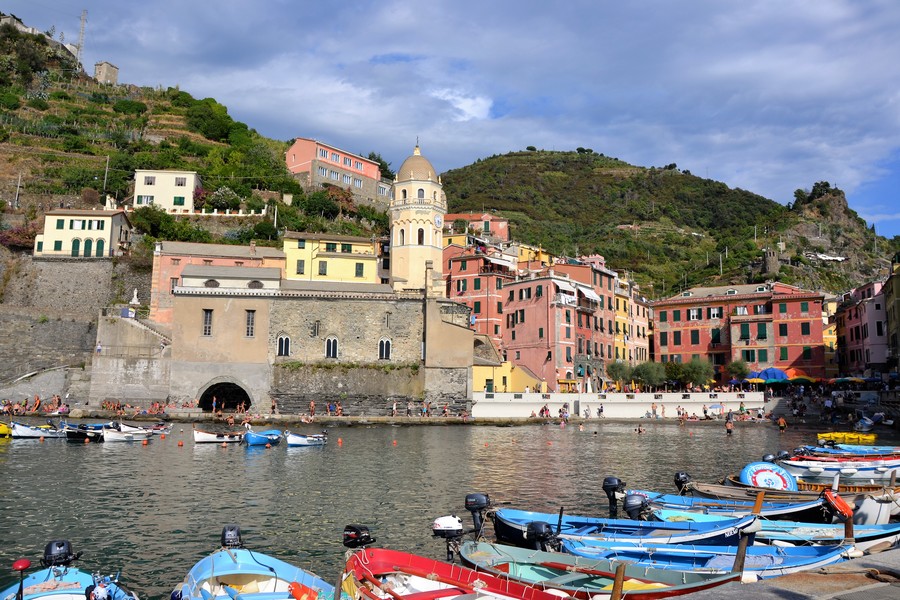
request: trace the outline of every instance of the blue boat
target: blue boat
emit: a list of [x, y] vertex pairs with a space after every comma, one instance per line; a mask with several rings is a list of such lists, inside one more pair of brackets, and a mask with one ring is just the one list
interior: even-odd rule
[[[659, 508], [686, 511], [691, 511], [735, 517], [748, 515], [754, 512], [754, 502], [747, 500], [725, 499], [714, 499], [637, 490], [627, 492], [646, 498], [651, 508]], [[803, 502], [763, 502], [762, 507], [758, 514], [762, 519], [794, 521], [812, 523], [832, 523], [835, 515], [823, 496]]]
[[70, 565], [80, 557], [82, 553], [74, 553], [68, 540], [55, 540], [46, 545], [41, 563], [42, 569], [26, 575], [25, 571], [30, 568], [31, 562], [25, 558], [14, 562], [13, 569], [19, 573], [20, 578], [19, 582], [0, 592], [0, 598], [7, 599], [20, 598], [24, 600], [53, 599], [59, 600], [91, 598], [95, 589], [100, 588], [105, 590], [105, 597], [109, 600], [137, 600], [137, 596], [123, 587], [118, 582], [118, 574], [107, 576], [87, 573]]
[[[839, 545], [845, 542], [845, 524], [806, 523], [789, 521], [760, 519], [761, 529], [755, 533], [757, 542], [776, 545]], [[853, 544], [857, 550], [871, 552], [886, 550], [895, 547], [900, 541], [900, 523], [888, 523], [890, 524], [853, 525]], [[656, 518], [667, 521], [678, 521], [713, 522], [727, 517], [720, 515], [662, 509], [652, 511]]]
[[247, 431], [244, 435], [241, 442], [249, 446], [256, 446], [277, 445], [282, 438], [282, 431], [273, 429], [257, 432], [253, 431], [249, 423], [247, 426]]
[[235, 525], [226, 525], [222, 532], [222, 548], [197, 562], [190, 570], [183, 581], [172, 591], [171, 600], [225, 600], [240, 599], [247, 600], [300, 599], [305, 596], [307, 600], [328, 599], [333, 597], [334, 587], [310, 572], [270, 556], [244, 548], [239, 527]]
[[[591, 559], [624, 561], [645, 567], [674, 570], [686, 573], [726, 573], [732, 571], [737, 554], [737, 546], [662, 544], [651, 543], [643, 544], [633, 544], [611, 541], [582, 538], [582, 539], [562, 539], [562, 548], [564, 552]], [[803, 546], [797, 547], [747, 546], [743, 574], [763, 578], [775, 577], [822, 567], [844, 561], [852, 555], [852, 549], [845, 546]]]
[[592, 517], [562, 515], [500, 508], [493, 512], [494, 531], [498, 542], [523, 547], [545, 550], [546, 541], [556, 537], [575, 540], [586, 539], [617, 541], [713, 545], [736, 545], [743, 535], [751, 535], [760, 528], [756, 517], [751, 515], [706, 523], [690, 522], [639, 521], [627, 519], [608, 519]]

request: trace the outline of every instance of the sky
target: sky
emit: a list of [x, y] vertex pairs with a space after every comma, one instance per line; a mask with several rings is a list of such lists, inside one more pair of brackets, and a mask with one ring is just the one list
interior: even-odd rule
[[119, 67], [119, 82], [154, 87], [177, 87], [197, 98], [211, 97], [228, 107], [230, 116], [273, 139], [314, 138], [358, 154], [380, 153], [396, 170], [418, 142], [439, 173], [470, 164], [481, 158], [523, 149], [572, 150], [580, 146], [640, 166], [676, 166], [786, 204], [793, 201], [794, 191], [825, 180], [845, 191], [851, 207], [883, 236], [900, 235], [900, 2], [893, 0], [745, 0], [739, 3], [716, 0], [570, 0], [559, 2], [528, 0], [458, 0], [303, 2], [292, 0], [1, 0], [0, 9], [45, 32], [54, 26], [55, 38], [77, 44], [83, 9], [87, 11], [82, 62], [92, 76], [94, 63], [105, 60]]

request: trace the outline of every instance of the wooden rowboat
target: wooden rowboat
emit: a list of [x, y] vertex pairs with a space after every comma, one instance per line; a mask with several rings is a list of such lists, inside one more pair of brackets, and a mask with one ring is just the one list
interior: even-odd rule
[[244, 431], [214, 432], [203, 431], [193, 428], [193, 435], [195, 444], [208, 443], [239, 443], [243, 440]]

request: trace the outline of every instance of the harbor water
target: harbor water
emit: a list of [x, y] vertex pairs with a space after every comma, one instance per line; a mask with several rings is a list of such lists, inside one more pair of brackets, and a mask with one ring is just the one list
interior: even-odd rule
[[[326, 447], [297, 448], [194, 445], [190, 425], [176, 424], [166, 439], [156, 438], [147, 445], [122, 443], [76, 444], [60, 440], [0, 440], [0, 590], [15, 581], [10, 565], [18, 558], [28, 558], [36, 565], [48, 540], [67, 539], [84, 554], [77, 567], [107, 574], [121, 570], [123, 582], [144, 598], [165, 598], [196, 561], [217, 548], [223, 524], [240, 524], [246, 546], [312, 570], [329, 581], [337, 578], [343, 559], [341, 533], [346, 523], [367, 524], [381, 546], [442, 558], [445, 550], [441, 541], [430, 537], [433, 518], [454, 513], [471, 523], [462, 506], [466, 492], [487, 492], [492, 499], [530, 510], [606, 515], [608, 502], [600, 486], [605, 476], [617, 476], [631, 487], [674, 492], [673, 474], [683, 469], [700, 481], [715, 481], [768, 453], [816, 441], [814, 430], [790, 428], [784, 435], [769, 423], [739, 423], [732, 437], [725, 435], [724, 424], [641, 421], [647, 432], [638, 435], [635, 423], [590, 421], [583, 428], [554, 424], [511, 427], [358, 425], [331, 429]], [[300, 433], [318, 432], [310, 426]]]

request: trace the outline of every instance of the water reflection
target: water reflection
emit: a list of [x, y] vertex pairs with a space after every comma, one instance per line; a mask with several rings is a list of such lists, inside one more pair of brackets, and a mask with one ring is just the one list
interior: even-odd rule
[[[190, 427], [178, 426], [166, 440], [155, 439], [147, 446], [127, 444], [72, 444], [57, 440], [0, 442], [0, 565], [9, 565], [19, 556], [37, 562], [47, 540], [71, 539], [76, 551], [84, 551], [82, 567], [110, 571], [122, 567], [124, 581], [144, 598], [165, 598], [194, 562], [217, 547], [223, 523], [240, 523], [247, 545], [334, 579], [342, 563], [341, 531], [346, 523], [369, 524], [380, 545], [442, 558], [444, 547], [429, 536], [433, 517], [453, 513], [463, 516], [464, 494], [477, 490], [524, 508], [542, 511], [606, 512], [606, 500], [601, 488], [603, 477], [616, 475], [633, 487], [673, 490], [673, 472], [686, 469], [698, 480], [713, 481], [766, 453], [811, 441], [812, 433], [792, 430], [781, 436], [769, 425], [740, 425], [730, 439], [722, 427], [649, 423], [641, 436], [629, 424], [593, 422], [580, 432], [576, 426], [478, 427], [350, 427], [331, 430], [328, 446], [315, 448], [259, 448], [192, 443]], [[0, 587], [12, 583], [11, 571], [0, 568]]]

